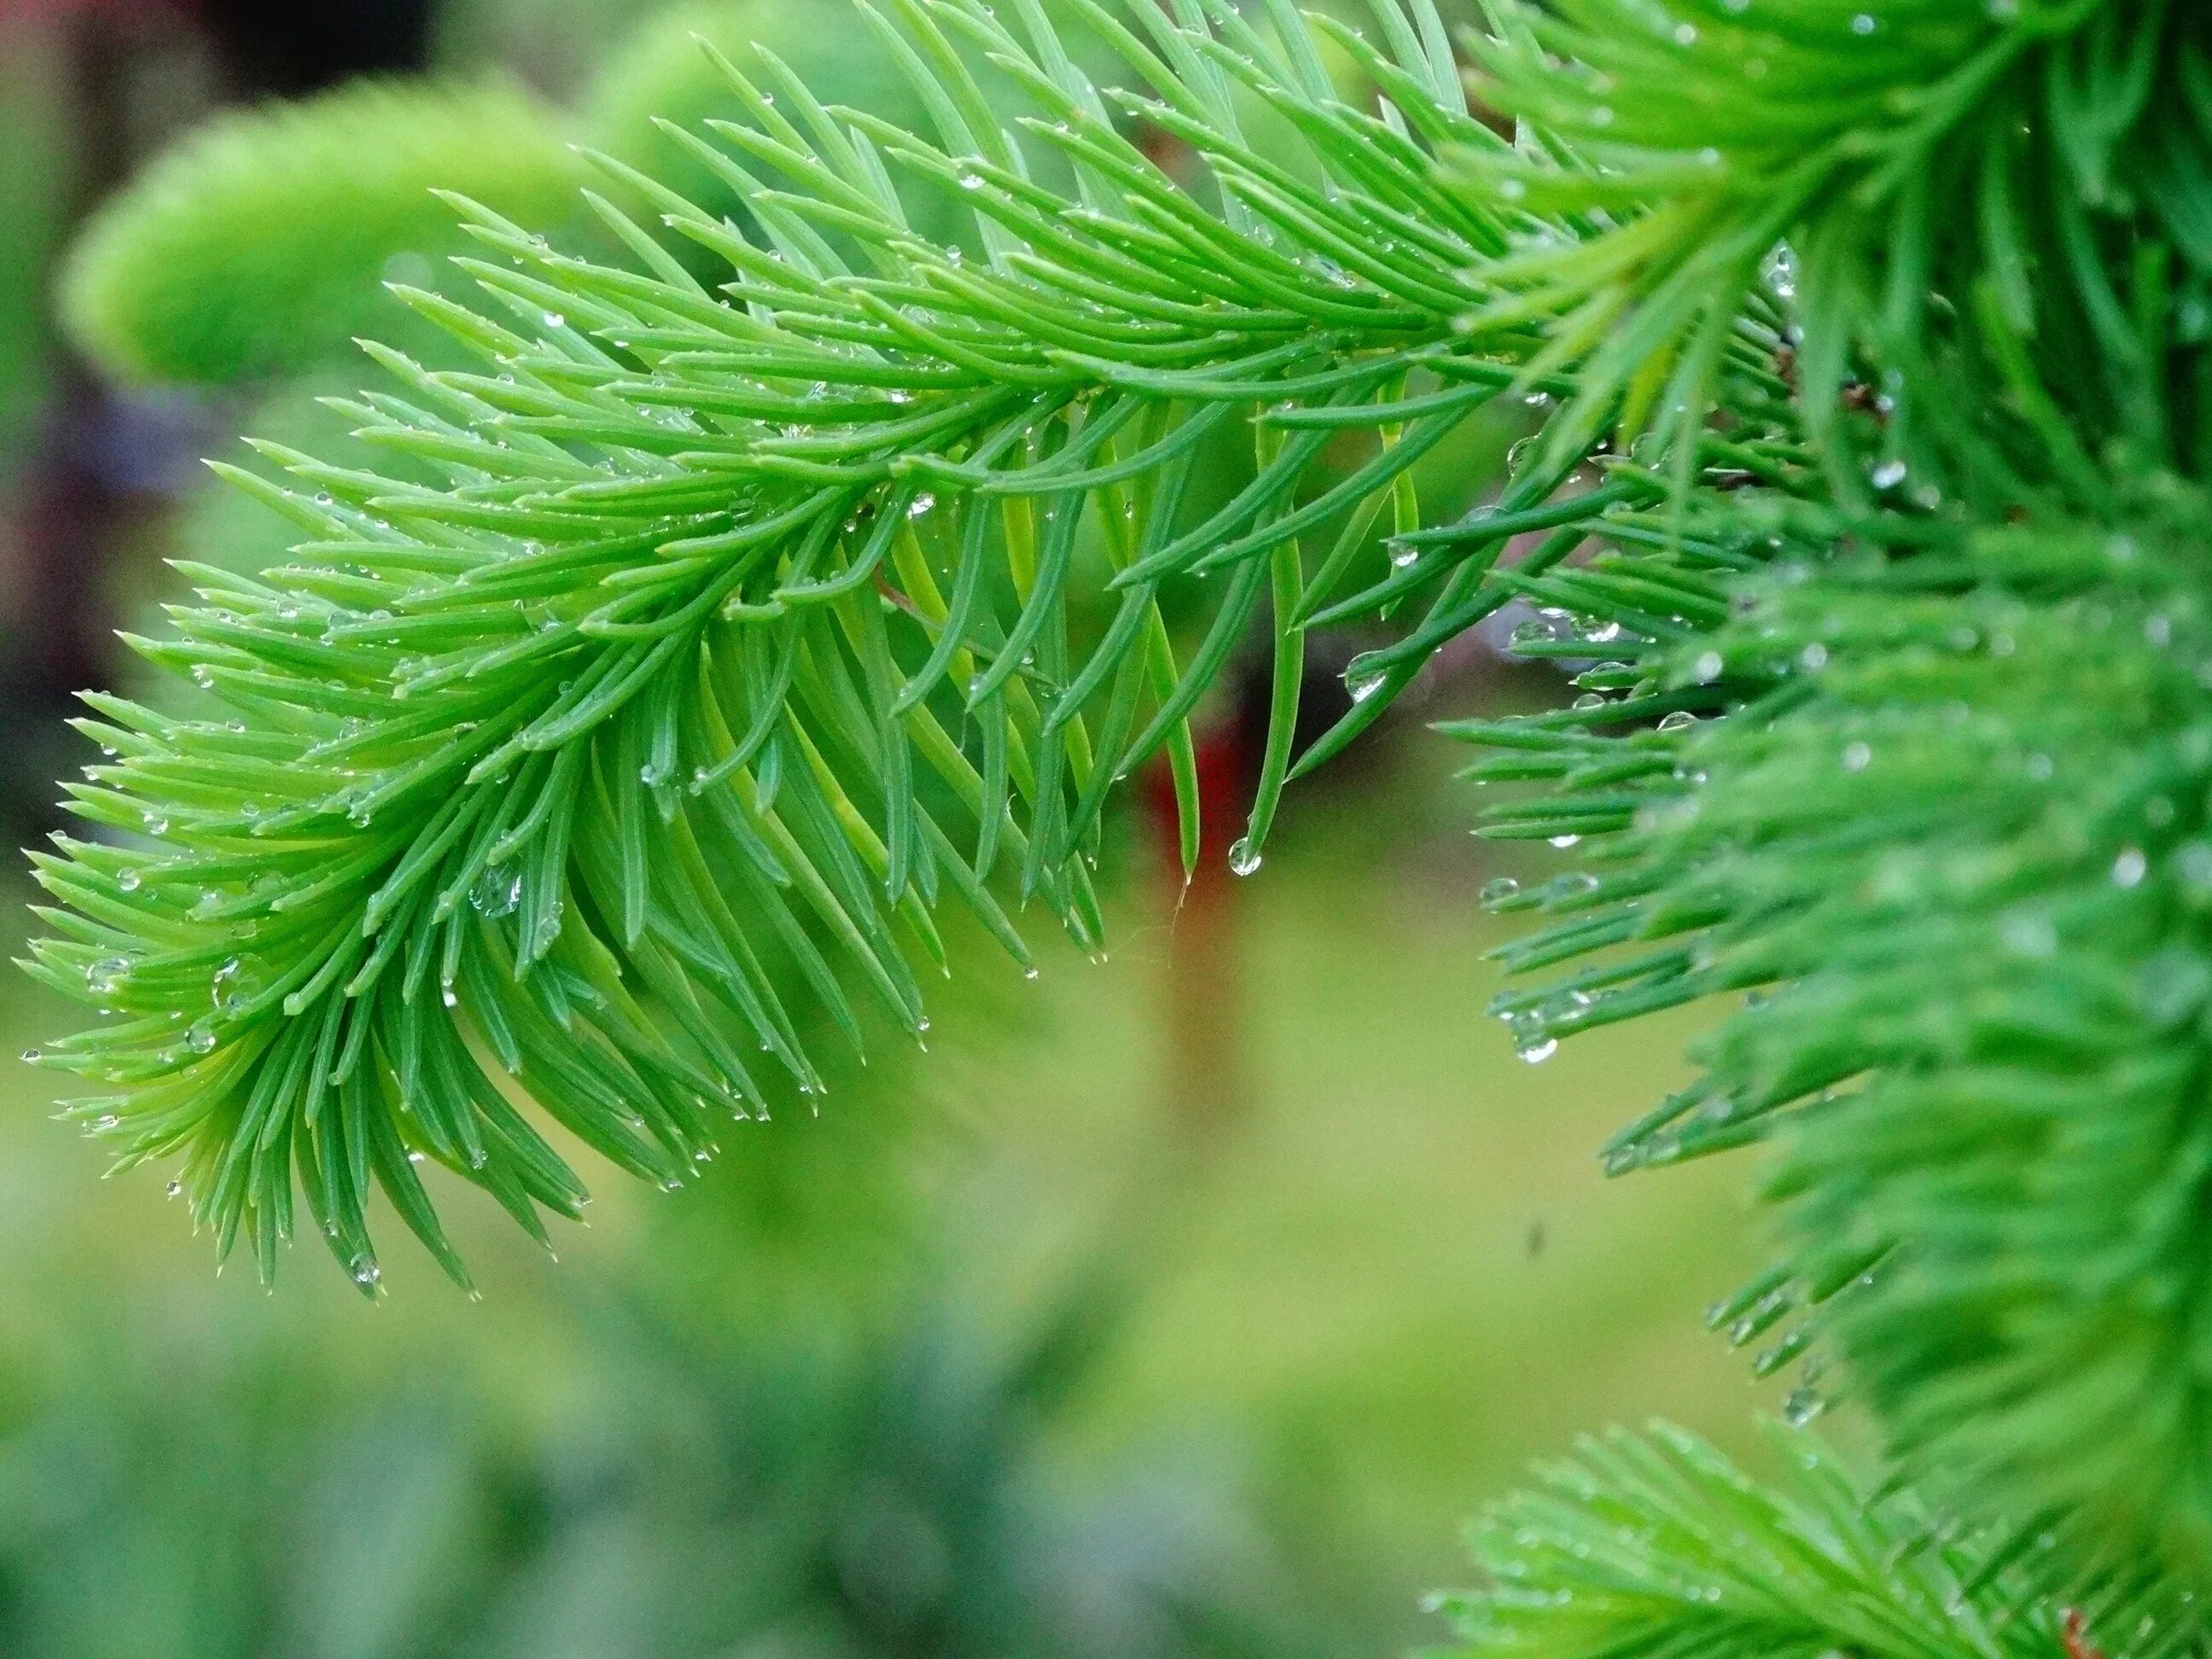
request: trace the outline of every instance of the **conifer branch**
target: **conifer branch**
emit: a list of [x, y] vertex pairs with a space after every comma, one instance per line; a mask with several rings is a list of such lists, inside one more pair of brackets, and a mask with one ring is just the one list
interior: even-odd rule
[[[592, 200], [635, 269], [568, 255], [479, 205], [455, 202], [491, 258], [469, 261], [490, 310], [403, 291], [483, 364], [446, 371], [371, 346], [398, 386], [341, 405], [392, 464], [378, 471], [264, 447], [288, 482], [224, 470], [301, 528], [294, 562], [250, 580], [204, 569], [170, 638], [132, 643], [224, 704], [228, 718], [183, 719], [103, 696], [84, 728], [112, 752], [70, 796], [104, 833], [37, 860], [58, 909], [34, 969], [103, 1015], [44, 1056], [103, 1089], [72, 1108], [133, 1162], [171, 1155], [221, 1249], [246, 1234], [270, 1272], [299, 1188], [317, 1228], [365, 1287], [378, 1278], [366, 1206], [373, 1186], [459, 1276], [412, 1161], [427, 1156], [489, 1190], [526, 1225], [584, 1203], [583, 1187], [517, 1105], [526, 1097], [619, 1167], [671, 1186], [714, 1150], [723, 1123], [821, 1085], [790, 1007], [803, 992], [857, 1038], [856, 994], [926, 1025], [915, 963], [942, 960], [931, 907], [956, 899], [1026, 961], [1000, 893], [1040, 902], [1081, 943], [1100, 933], [1086, 862], [1108, 783], [1165, 747], [1193, 812], [1187, 716], [1274, 586], [1278, 633], [1431, 594], [1428, 643], [1388, 667], [1393, 692], [1457, 625], [1511, 520], [1456, 532], [1360, 593], [1336, 591], [1386, 495], [1399, 532], [1419, 526], [1408, 469], [1523, 372], [1454, 330], [1516, 211], [1426, 214], [1435, 193], [1415, 130], [1494, 143], [1460, 107], [1434, 15], [1391, 11], [1395, 76], [1437, 100], [1412, 121], [1341, 102], [1297, 18], [1078, 8], [1145, 84], [1103, 91], [1080, 75], [1037, 6], [902, 2], [882, 27], [935, 115], [935, 140], [817, 103], [770, 58], [764, 83], [728, 69], [750, 122], [678, 137], [739, 194], [761, 230], [757, 242], [622, 166], [606, 169], [732, 270], [710, 293], [605, 198]], [[1160, 591], [1219, 572], [1205, 639], [1182, 660], [1161, 618]], [[973, 211], [973, 246], [930, 246], [908, 230], [904, 203], [934, 190]], [[1207, 497], [1203, 472], [1246, 428], [1256, 434], [1249, 479], [1226, 501]], [[1204, 167], [1196, 185], [1172, 181], [1130, 136], [1136, 125], [1173, 135]], [[1337, 554], [1309, 585], [1303, 538], [1334, 536]], [[1270, 119], [1297, 132], [1259, 149], [1247, 129]], [[1000, 126], [1008, 82], [1036, 112]]]
[[1940, 1525], [1908, 1494], [1872, 1492], [1810, 1434], [1776, 1428], [1769, 1437], [1782, 1468], [1776, 1481], [1759, 1483], [1697, 1437], [1662, 1423], [1640, 1436], [1620, 1431], [1581, 1442], [1573, 1458], [1539, 1470], [1534, 1486], [1486, 1511], [1470, 1533], [1482, 1587], [1436, 1601], [1458, 1627], [1460, 1656], [1511, 1654], [1534, 1659], [1640, 1659], [1644, 1655], [1757, 1659], [1846, 1654], [1876, 1659], [2078, 1659], [2092, 1643], [2110, 1659], [2159, 1659], [2197, 1650], [2204, 1629], [2188, 1597], [2142, 1571], [2071, 1581], [2052, 1574], [2048, 1539], [2012, 1540]]

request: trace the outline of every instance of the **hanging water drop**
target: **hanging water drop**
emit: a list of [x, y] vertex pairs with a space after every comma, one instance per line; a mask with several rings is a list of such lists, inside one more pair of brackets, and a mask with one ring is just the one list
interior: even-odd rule
[[1238, 840], [1231, 846], [1228, 856], [1229, 866], [1233, 873], [1240, 877], [1250, 876], [1261, 867], [1263, 861], [1261, 851], [1246, 836]]
[[1782, 1407], [1784, 1418], [1791, 1427], [1803, 1427], [1825, 1410], [1825, 1400], [1810, 1387], [1800, 1387], [1790, 1391], [1784, 1398]]

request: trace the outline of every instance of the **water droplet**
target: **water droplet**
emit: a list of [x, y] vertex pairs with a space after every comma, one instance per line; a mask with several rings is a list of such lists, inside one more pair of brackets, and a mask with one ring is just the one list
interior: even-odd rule
[[23, 1062], [34, 1065], [39, 1064], [43, 1057], [41, 1049], [33, 1046], [22, 1051], [21, 1057]]
[[1678, 709], [1669, 713], [1658, 721], [1657, 729], [1662, 732], [1673, 732], [1686, 730], [1698, 724], [1698, 717], [1691, 711]]
[[128, 976], [131, 963], [126, 957], [112, 956], [95, 961], [87, 969], [88, 988], [96, 995], [108, 995], [119, 988]]
[[1807, 672], [1817, 672], [1826, 665], [1830, 655], [1827, 647], [1816, 641], [1806, 645], [1799, 654], [1798, 661]]
[[167, 834], [170, 826], [168, 818], [156, 812], [149, 812], [144, 815], [144, 825], [149, 835], [159, 838]]
[[1693, 676], [1699, 684], [1710, 684], [1720, 678], [1725, 668], [1724, 659], [1717, 651], [1706, 651], [1697, 659], [1692, 668]]
[[469, 896], [471, 907], [488, 918], [496, 918], [510, 914], [518, 908], [522, 890], [522, 878], [519, 872], [505, 868], [494, 868], [484, 872]]
[[1871, 763], [1872, 752], [1870, 745], [1863, 741], [1853, 741], [1846, 745], [1842, 753], [1841, 763], [1845, 772], [1855, 774], [1863, 772]]
[[936, 507], [936, 499], [933, 494], [925, 491], [916, 495], [908, 507], [907, 514], [909, 519], [918, 519], [926, 515]]
[[118, 888], [125, 892], [135, 891], [143, 884], [142, 872], [137, 867], [129, 867], [119, 872], [116, 878]]
[[1393, 541], [1389, 545], [1389, 558], [1390, 565], [1395, 568], [1403, 569], [1413, 566], [1419, 559], [1419, 548], [1406, 543]]
[[544, 325], [549, 329], [560, 329], [566, 326], [566, 317], [559, 313], [549, 310], [544, 313], [543, 319]]
[[186, 1045], [194, 1054], [204, 1055], [212, 1052], [217, 1042], [217, 1036], [212, 1023], [204, 1019], [194, 1024], [186, 1033]]
[[1539, 1065], [1549, 1060], [1557, 1051], [1559, 1045], [1557, 1039], [1547, 1036], [1538, 1040], [1517, 1042], [1516, 1047], [1516, 1056], [1526, 1064]]
[[2116, 859], [2112, 869], [2111, 878], [2114, 884], [2124, 889], [2131, 889], [2140, 885], [2144, 879], [2148, 870], [2148, 860], [2142, 850], [2133, 846], [2122, 850]]
[[1568, 833], [1554, 836], [1549, 838], [1549, 844], [1555, 848], [1569, 848], [1579, 844], [1582, 838], [1579, 834]]
[[1375, 672], [1346, 677], [1344, 683], [1351, 700], [1356, 704], [1364, 702], [1381, 689], [1387, 677], [1380, 671]]
[[1782, 1409], [1784, 1420], [1793, 1427], [1802, 1427], [1817, 1417], [1825, 1408], [1826, 1401], [1810, 1387], [1801, 1387], [1790, 1391], [1784, 1399]]
[[1240, 877], [1251, 875], [1261, 867], [1263, 859], [1261, 850], [1247, 838], [1240, 838], [1231, 846], [1228, 856], [1229, 866], [1233, 873]]
[[1493, 908], [1516, 896], [1522, 890], [1520, 881], [1510, 876], [1498, 876], [1485, 883], [1480, 891], [1480, 902], [1486, 908]]
[[1908, 476], [1908, 468], [1901, 459], [1892, 459], [1878, 464], [1869, 470], [1869, 479], [1877, 489], [1887, 490], [1893, 489], [1904, 483]]
[[372, 1257], [362, 1256], [355, 1259], [350, 1267], [351, 1276], [356, 1285], [366, 1287], [377, 1284], [381, 1279], [380, 1268]]
[[172, 1179], [165, 1188], [165, 1197], [173, 1200], [182, 1195], [185, 1189], [180, 1180]]
[[456, 1006], [459, 1000], [453, 979], [445, 978], [441, 980], [441, 997], [444, 1006], [450, 1008]]

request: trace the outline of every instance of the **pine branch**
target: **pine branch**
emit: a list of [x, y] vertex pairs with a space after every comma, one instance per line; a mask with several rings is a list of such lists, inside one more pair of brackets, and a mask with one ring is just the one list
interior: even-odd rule
[[2019, 1548], [1936, 1524], [1909, 1497], [1871, 1495], [1809, 1434], [1776, 1429], [1771, 1437], [1784, 1473], [1778, 1484], [1761, 1486], [1698, 1438], [1663, 1423], [1641, 1437], [1620, 1431], [1580, 1443], [1574, 1459], [1540, 1470], [1535, 1487], [1486, 1511], [1470, 1538], [1484, 1587], [1435, 1601], [1455, 1620], [1463, 1656], [1508, 1653], [1562, 1659], [1699, 1655], [1721, 1659], [1850, 1654], [1864, 1659], [2051, 1659], [2096, 1649], [2116, 1659], [2189, 1653], [2203, 1638], [2202, 1623], [2185, 1597], [2142, 1574], [2067, 1583], [2048, 1575], [2045, 1550]]
[[[1462, 734], [1500, 749], [1475, 775], [1547, 786], [1486, 813], [1488, 833], [1589, 847], [1589, 867], [1495, 900], [1547, 923], [1502, 953], [1518, 970], [1570, 972], [1498, 1004], [1531, 1059], [1573, 1032], [1717, 995], [1761, 995], [1698, 1046], [1706, 1077], [1625, 1131], [1607, 1154], [1620, 1170], [1764, 1143], [1784, 1236], [1776, 1269], [1715, 1312], [1765, 1372], [1824, 1346], [1877, 1411], [1905, 1466], [1974, 1514], [2001, 1512], [2065, 1527], [2093, 1558], [2155, 1554], [2197, 1571], [2212, 1541], [2196, 1321], [2208, 1263], [2199, 1116], [2205, 718], [2201, 301], [2208, 269], [2185, 227], [2212, 187], [2175, 125], [2212, 46], [2194, 13], [2114, 5], [2024, 9], [2012, 23], [1949, 17], [1978, 46], [1983, 94], [1847, 191], [1808, 198], [1787, 230], [1803, 332], [1767, 367], [1792, 392], [1802, 441], [1693, 474], [1664, 513], [1597, 526], [1611, 550], [1516, 582], [1550, 614], [1528, 653], [1600, 663], [1574, 708]], [[1916, 84], [1941, 58], [1916, 52], [1888, 71]], [[1870, 16], [1882, 32], [1936, 14], [1903, 5]], [[1814, 37], [1841, 88], [1854, 84], [1832, 35]], [[1740, 112], [1783, 131], [1783, 114], [1754, 98]], [[1623, 88], [1636, 134], [1661, 118]]]
[[[112, 752], [70, 794], [103, 834], [39, 859], [39, 877], [61, 902], [34, 970], [104, 1015], [44, 1057], [104, 1088], [72, 1109], [133, 1162], [172, 1156], [221, 1249], [248, 1235], [266, 1273], [291, 1226], [295, 1179], [315, 1225], [365, 1288], [379, 1278], [366, 1210], [373, 1185], [459, 1277], [412, 1161], [426, 1156], [489, 1191], [526, 1226], [582, 1206], [584, 1188], [516, 1103], [527, 1100], [621, 1168], [672, 1186], [712, 1152], [724, 1123], [820, 1085], [789, 1009], [803, 993], [856, 1034], [856, 994], [924, 1028], [916, 963], [941, 958], [931, 906], [956, 898], [1025, 961], [994, 875], [1091, 945], [1100, 930], [1086, 863], [1109, 781], [1165, 747], [1194, 813], [1186, 717], [1273, 586], [1277, 637], [1426, 595], [1429, 622], [1361, 687], [1395, 694], [1437, 643], [1508, 595], [1480, 581], [1516, 515], [1455, 530], [1359, 592], [1341, 592], [1382, 501], [1398, 532], [1419, 524], [1408, 469], [1522, 375], [1494, 340], [1478, 351], [1453, 326], [1478, 296], [1474, 262], [1527, 216], [1441, 207], [1414, 131], [1492, 142], [1460, 108], [1434, 16], [1393, 17], [1398, 81], [1436, 100], [1413, 119], [1340, 102], [1297, 20], [1082, 11], [1151, 89], [1106, 94], [1082, 76], [1035, 4], [900, 4], [884, 33], [934, 113], [938, 142], [815, 102], [769, 59], [770, 90], [730, 70], [751, 123], [684, 140], [744, 198], [764, 246], [618, 165], [609, 168], [735, 273], [713, 294], [602, 198], [592, 203], [639, 269], [568, 256], [480, 206], [459, 204], [494, 259], [468, 263], [506, 323], [420, 292], [402, 295], [484, 362], [478, 372], [438, 371], [372, 347], [400, 387], [343, 405], [396, 463], [384, 473], [265, 449], [291, 484], [230, 474], [301, 527], [295, 562], [253, 580], [194, 569], [203, 599], [141, 651], [197, 682], [235, 718], [186, 720], [103, 697], [85, 729]], [[1158, 596], [1219, 571], [1208, 632], [1186, 661], [1172, 648]], [[975, 250], [917, 240], [904, 204], [936, 190], [973, 212]], [[1248, 419], [1256, 437], [1249, 479], [1224, 503], [1202, 491], [1200, 471]], [[1171, 134], [1204, 165], [1197, 186], [1172, 182], [1131, 135]], [[969, 65], [978, 53], [1038, 112], [1004, 129]], [[1247, 131], [1270, 110], [1297, 133], [1260, 150]], [[1528, 477], [1507, 503], [1541, 503], [1558, 479]], [[1389, 700], [1376, 695], [1323, 747], [1339, 746]], [[1112, 618], [1096, 628], [1077, 604], [1104, 594]]]
[[[1784, 1206], [1786, 1255], [1776, 1273], [1716, 1312], [1738, 1343], [1763, 1342], [1762, 1371], [1788, 1364], [1817, 1336], [1838, 1348], [1906, 1451], [2024, 1516], [2085, 1511], [2194, 1552], [2201, 1549], [2203, 1388], [2187, 1355], [2207, 1267], [2200, 1128], [2201, 1013], [2212, 983], [2201, 941], [2212, 869], [2202, 805], [2212, 762], [2201, 673], [2212, 652], [2193, 561], [2204, 502], [2180, 490], [2140, 504], [2130, 532], [2065, 523], [1973, 531], [1927, 519], [1853, 520], [1808, 507], [1771, 518], [1786, 549], [1774, 570], [1687, 579], [1668, 561], [1601, 560], [1548, 593], [1589, 607], [1678, 581], [1678, 607], [1703, 625], [1671, 641], [1612, 640], [1640, 660], [1592, 677], [1632, 690], [1496, 733], [1515, 745], [1478, 775], [1556, 778], [1556, 792], [1492, 809], [1492, 834], [1604, 837], [1602, 863], [1494, 902], [1547, 920], [1503, 954], [1522, 969], [1602, 952], [1566, 980], [1500, 1000], [1526, 1053], [1578, 1030], [1718, 994], [1771, 989], [1698, 1043], [1705, 1078], [1627, 1129], [1607, 1152], [1617, 1171], [1773, 1141], [1769, 1192]], [[1802, 550], [1846, 543], [1882, 550], [1815, 568]], [[1820, 1310], [1809, 1327], [1784, 1324], [1808, 1301]]]

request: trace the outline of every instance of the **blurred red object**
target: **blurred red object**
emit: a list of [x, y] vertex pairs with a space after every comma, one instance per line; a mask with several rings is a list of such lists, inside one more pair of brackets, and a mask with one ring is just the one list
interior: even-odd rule
[[1170, 917], [1162, 996], [1165, 1107], [1188, 1151], [1202, 1154], [1218, 1151], [1246, 1116], [1250, 1094], [1245, 1054], [1241, 939], [1227, 850], [1245, 825], [1255, 766], [1253, 721], [1234, 704], [1198, 728], [1195, 754], [1200, 829], [1200, 861], [1187, 878], [1182, 868], [1180, 818], [1170, 772], [1164, 756], [1155, 757], [1142, 775], [1146, 813], [1158, 850], [1161, 904]]

